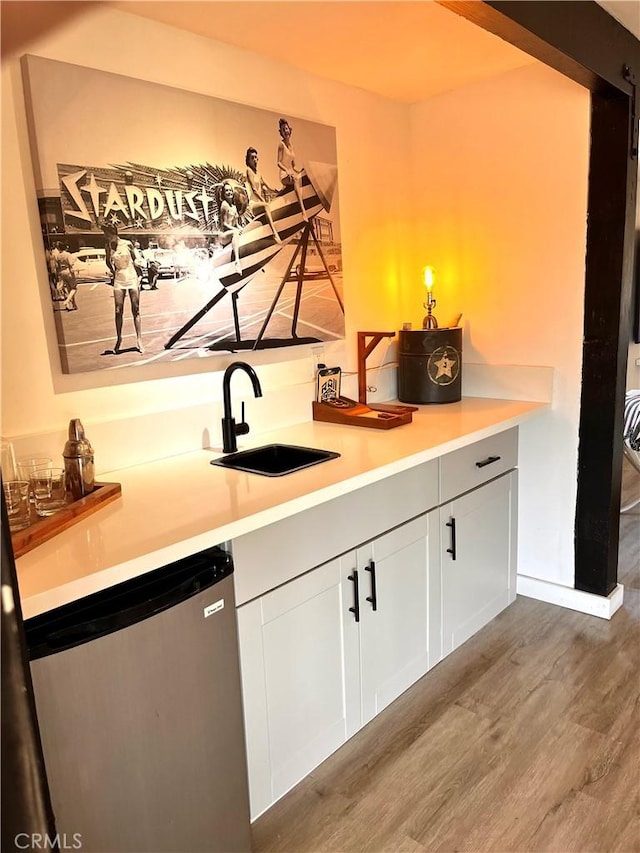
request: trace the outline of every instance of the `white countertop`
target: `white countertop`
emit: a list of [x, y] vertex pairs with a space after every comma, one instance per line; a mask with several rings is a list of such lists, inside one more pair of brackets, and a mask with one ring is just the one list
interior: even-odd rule
[[421, 406], [413, 416], [413, 423], [389, 430], [366, 429], [311, 421], [254, 436], [239, 437], [238, 450], [276, 442], [333, 450], [341, 457], [283, 477], [267, 477], [230, 470], [208, 464], [221, 453], [214, 450], [201, 450], [130, 468], [100, 474], [99, 481], [121, 483], [122, 497], [16, 560], [23, 616], [28, 618], [264, 526], [517, 425], [548, 408], [549, 404], [467, 397], [458, 403], [436, 406]]

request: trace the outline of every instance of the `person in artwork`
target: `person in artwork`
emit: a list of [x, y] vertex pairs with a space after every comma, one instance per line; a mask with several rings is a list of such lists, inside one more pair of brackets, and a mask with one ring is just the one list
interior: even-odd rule
[[106, 247], [106, 262], [113, 275], [112, 281], [115, 309], [116, 344], [113, 351], [117, 353], [122, 349], [122, 331], [125, 300], [128, 292], [130, 301], [137, 342], [136, 348], [140, 354], [144, 352], [141, 332], [140, 299], [141, 282], [135, 266], [136, 258], [132, 243], [121, 238], [115, 226], [108, 224], [102, 227], [107, 239]]
[[147, 281], [149, 290], [158, 290], [158, 286], [157, 284], [159, 276], [159, 265], [154, 257], [149, 257], [146, 262], [147, 266]]
[[264, 213], [273, 233], [274, 239], [278, 242], [282, 242], [274, 224], [267, 195], [278, 193], [275, 189], [269, 187], [264, 180], [257, 168], [258, 160], [258, 153], [255, 148], [251, 147], [246, 151], [245, 163], [247, 167], [246, 178], [247, 176], [247, 191], [249, 199], [249, 210], [254, 216], [258, 216]]
[[141, 243], [136, 239], [133, 243], [134, 261], [134, 265], [139, 278], [142, 280], [146, 265], [145, 259], [141, 249]]
[[51, 295], [52, 301], [60, 301], [64, 298], [59, 293], [57, 287], [57, 262], [56, 258], [59, 253], [55, 246], [45, 246], [45, 257], [47, 265]]
[[231, 243], [235, 267], [237, 273], [241, 275], [242, 271], [239, 254], [239, 238], [241, 229], [239, 212], [234, 197], [234, 191], [231, 183], [225, 182], [222, 187], [221, 193], [220, 214], [219, 218], [221, 234], [220, 237], [220, 244], [225, 247]]
[[64, 296], [61, 291], [64, 285], [58, 283], [58, 268], [57, 259], [60, 253], [59, 245], [61, 245], [58, 241], [54, 241], [51, 248], [50, 259], [50, 271], [58, 296], [58, 300], [64, 300]]
[[74, 257], [70, 252], [68, 246], [58, 241], [55, 247], [57, 251], [55, 258], [57, 269], [58, 289], [66, 295], [62, 308], [67, 311], [74, 311], [78, 309], [75, 298], [78, 287], [75, 273], [73, 269]]
[[295, 153], [291, 141], [292, 130], [286, 118], [279, 118], [279, 131], [281, 139], [277, 152], [277, 164], [279, 169], [281, 182], [286, 189], [294, 189], [301, 208], [303, 220], [308, 221], [302, 193], [302, 182], [303, 169], [298, 168], [295, 161]]

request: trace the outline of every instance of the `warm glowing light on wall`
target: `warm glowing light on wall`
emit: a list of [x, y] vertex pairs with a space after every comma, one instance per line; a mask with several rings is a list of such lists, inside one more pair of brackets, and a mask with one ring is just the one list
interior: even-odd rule
[[435, 280], [435, 274], [433, 268], [429, 266], [424, 267], [424, 283], [429, 293], [431, 291]]
[[426, 266], [424, 269], [424, 283], [427, 290], [427, 302], [423, 303], [424, 307], [427, 308], [427, 315], [424, 317], [422, 325], [423, 329], [438, 329], [438, 324], [437, 319], [432, 313], [433, 309], [436, 305], [436, 300], [433, 296], [432, 291], [435, 280], [435, 274], [432, 267]]

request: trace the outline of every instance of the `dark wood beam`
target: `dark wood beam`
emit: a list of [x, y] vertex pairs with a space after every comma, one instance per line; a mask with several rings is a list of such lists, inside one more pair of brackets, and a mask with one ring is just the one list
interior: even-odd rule
[[455, 0], [435, 0], [441, 5], [477, 24], [591, 90], [605, 92], [612, 86], [627, 94], [632, 94], [632, 85], [624, 78], [623, 64], [633, 67], [640, 65], [640, 44], [637, 39], [599, 5], [591, 0]]
[[591, 150], [589, 182], [582, 386], [578, 460], [578, 487], [575, 530], [576, 588], [606, 596], [616, 585], [622, 457], [622, 424], [626, 376], [626, 361], [631, 333], [632, 272], [631, 263], [635, 219], [629, 215], [627, 203], [635, 185], [635, 165], [628, 157], [632, 118], [627, 97], [609, 98], [593, 93], [591, 117]]

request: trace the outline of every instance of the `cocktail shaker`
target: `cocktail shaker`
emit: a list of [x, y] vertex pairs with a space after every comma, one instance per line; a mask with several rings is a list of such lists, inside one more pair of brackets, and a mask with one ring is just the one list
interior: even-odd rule
[[92, 446], [85, 436], [83, 425], [79, 419], [72, 419], [69, 424], [68, 437], [63, 453], [67, 483], [67, 487], [73, 500], [77, 500], [85, 496], [93, 491], [95, 474], [94, 469], [94, 454]]

